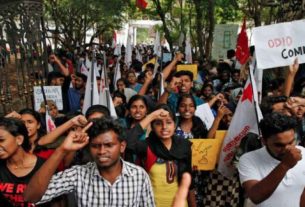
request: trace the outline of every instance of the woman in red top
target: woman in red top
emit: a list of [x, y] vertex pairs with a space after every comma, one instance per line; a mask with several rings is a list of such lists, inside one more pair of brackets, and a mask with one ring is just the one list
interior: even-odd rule
[[[43, 163], [43, 160], [35, 155], [29, 152], [31, 147], [28, 136], [28, 132], [23, 122], [17, 119], [13, 118], [0, 118], [0, 184], [1, 188], [0, 191], [1, 197], [5, 197], [6, 201], [10, 203], [14, 206], [35, 206], [32, 204], [24, 201], [23, 193], [29, 180], [40, 167]], [[5, 203], [1, 201], [1, 204]]]

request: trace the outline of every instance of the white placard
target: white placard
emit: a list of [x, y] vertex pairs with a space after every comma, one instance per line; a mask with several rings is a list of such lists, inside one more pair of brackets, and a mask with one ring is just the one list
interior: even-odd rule
[[205, 124], [208, 130], [210, 129], [214, 121], [214, 116], [208, 103], [204, 103], [206, 104], [202, 104], [198, 106], [197, 107], [197, 108], [195, 112], [195, 115], [199, 117]]
[[[44, 86], [44, 90], [46, 97], [47, 100], [52, 100], [56, 103], [58, 110], [62, 110], [63, 108], [63, 102], [62, 95], [62, 91], [60, 86]], [[34, 106], [36, 111], [38, 111], [40, 108], [41, 103], [44, 101], [42, 91], [40, 86], [34, 86]]]
[[298, 58], [300, 64], [305, 62], [305, 20], [299, 20], [290, 22], [258, 27], [254, 28], [253, 31], [254, 40], [257, 62], [257, 68], [262, 69], [271, 68], [284, 66], [291, 65], [296, 58]]

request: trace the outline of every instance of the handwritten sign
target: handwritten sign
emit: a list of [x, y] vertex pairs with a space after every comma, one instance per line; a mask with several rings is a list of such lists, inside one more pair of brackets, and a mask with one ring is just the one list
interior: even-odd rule
[[[47, 100], [53, 100], [56, 104], [58, 109], [60, 110], [64, 109], [63, 108], [62, 91], [60, 86], [44, 86], [44, 90], [46, 97]], [[40, 108], [41, 103], [44, 101], [42, 91], [40, 86], [35, 86], [34, 89], [34, 106], [36, 111], [38, 111]]]
[[305, 31], [305, 20], [298, 20], [300, 21], [295, 21], [271, 25], [267, 26], [257, 27], [253, 29], [253, 34], [256, 53], [257, 63], [257, 67], [260, 69], [272, 68], [277, 67], [291, 65], [296, 58], [298, 58], [300, 64], [305, 62], [305, 37], [304, 39]]
[[198, 170], [211, 170], [215, 169], [216, 163], [218, 159], [222, 143], [222, 139], [193, 139], [189, 140], [193, 143], [192, 146], [192, 167]]
[[193, 73], [194, 80], [196, 80], [197, 79], [198, 67], [196, 64], [188, 64], [184, 65], [177, 65], [177, 71], [186, 70], [184, 71], [189, 71]]

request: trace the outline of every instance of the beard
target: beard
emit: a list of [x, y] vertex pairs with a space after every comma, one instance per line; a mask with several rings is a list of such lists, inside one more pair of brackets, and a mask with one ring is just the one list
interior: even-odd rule
[[267, 145], [266, 144], [267, 153], [268, 151], [269, 155], [276, 159], [280, 161], [282, 161], [284, 154], [284, 153], [276, 155], [271, 151]]

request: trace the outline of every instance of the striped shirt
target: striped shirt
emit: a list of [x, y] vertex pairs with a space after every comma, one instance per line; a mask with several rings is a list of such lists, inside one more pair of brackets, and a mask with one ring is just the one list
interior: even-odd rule
[[112, 185], [106, 180], [100, 174], [95, 163], [91, 162], [81, 166], [78, 165], [64, 171], [58, 173], [53, 176], [43, 197], [37, 204], [48, 202], [54, 198], [67, 193], [74, 192], [79, 207], [87, 206], [90, 207], [100, 206], [111, 207], [122, 207], [126, 206], [131, 207], [154, 207], [155, 205], [153, 193], [150, 180], [146, 172], [140, 167], [122, 160], [123, 165], [121, 174]]

